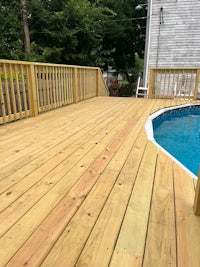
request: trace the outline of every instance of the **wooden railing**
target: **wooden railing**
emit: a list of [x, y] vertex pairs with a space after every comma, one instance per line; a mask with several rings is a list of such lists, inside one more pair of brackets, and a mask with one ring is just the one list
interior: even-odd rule
[[108, 90], [104, 82], [101, 72], [99, 68], [64, 65], [47, 64], [41, 63], [24, 62], [18, 61], [0, 60], [0, 124], [17, 120], [26, 117], [35, 116], [42, 112], [51, 110], [56, 108], [88, 99], [97, 96], [108, 96], [109, 94]]
[[200, 170], [199, 168], [198, 179], [196, 185], [195, 195], [194, 204], [194, 211], [195, 215], [200, 216]]
[[174, 69], [170, 68], [159, 68], [155, 69], [151, 69], [150, 72], [149, 91], [148, 98], [160, 98], [183, 99], [191, 99], [196, 100], [198, 95], [199, 89], [199, 83], [200, 69], [192, 68], [183, 69], [179, 68]]

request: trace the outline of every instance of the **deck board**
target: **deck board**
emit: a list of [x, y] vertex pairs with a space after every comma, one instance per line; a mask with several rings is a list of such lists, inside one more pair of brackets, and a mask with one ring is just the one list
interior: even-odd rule
[[[150, 207], [152, 191], [154, 179], [154, 171], [156, 163], [157, 155], [157, 148], [149, 142], [145, 147], [145, 148], [141, 162], [139, 165], [139, 170], [135, 179], [134, 187], [133, 187], [127, 209], [119, 235], [114, 253], [113, 260], [113, 264], [111, 261], [111, 266], [117, 266], [115, 265], [118, 261], [118, 266], [123, 266], [125, 260], [126, 263], [125, 252], [129, 258], [131, 254], [136, 263], [136, 259], [141, 263], [144, 251], [146, 236], [149, 214], [149, 207]], [[119, 258], [121, 254], [124, 255], [122, 262]], [[118, 258], [118, 260], [114, 258]]]
[[189, 101], [136, 99], [132, 98], [99, 97], [44, 113], [37, 117], [17, 121], [0, 127], [0, 242], [0, 266], [58, 266], [118, 267], [141, 266], [145, 267], [170, 266], [187, 266], [195, 267], [200, 265], [199, 245], [200, 241], [200, 218], [194, 216], [193, 207], [195, 188], [195, 182], [189, 174], [184, 171], [147, 139], [144, 127], [148, 115], [164, 107], [187, 103]]
[[175, 224], [174, 201], [173, 171], [172, 161], [164, 153], [160, 152], [158, 156], [157, 164], [155, 172], [155, 179], [152, 198], [152, 203], [150, 212], [148, 230], [145, 253], [144, 258], [144, 262], [143, 266], [172, 266], [170, 267], [176, 266], [176, 231]]

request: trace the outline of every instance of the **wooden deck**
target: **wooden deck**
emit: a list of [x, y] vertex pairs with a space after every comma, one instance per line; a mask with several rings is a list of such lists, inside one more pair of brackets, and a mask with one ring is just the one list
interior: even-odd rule
[[188, 173], [183, 170], [148, 140], [145, 132], [144, 125], [148, 115], [161, 108], [186, 102], [186, 101], [99, 97], [75, 104], [46, 113], [34, 118], [29, 118], [9, 124], [0, 127], [0, 227], [0, 266], [16, 267], [21, 266], [86, 267], [140, 267], [175, 267], [200, 267], [200, 217], [195, 217], [193, 213], [193, 205], [195, 189], [195, 183]]

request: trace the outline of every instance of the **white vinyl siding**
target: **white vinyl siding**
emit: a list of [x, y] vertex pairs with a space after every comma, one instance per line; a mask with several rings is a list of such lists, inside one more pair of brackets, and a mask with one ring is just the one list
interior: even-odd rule
[[150, 32], [151, 36], [150, 41], [149, 64], [148, 69], [158, 67], [200, 67], [200, 0], [152, 0], [152, 6], [151, 27]]

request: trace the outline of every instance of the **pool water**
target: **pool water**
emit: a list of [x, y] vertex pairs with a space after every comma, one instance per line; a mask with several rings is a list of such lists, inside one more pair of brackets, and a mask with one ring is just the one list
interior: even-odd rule
[[197, 176], [200, 164], [200, 106], [198, 105], [188, 107], [176, 109], [165, 112], [159, 116], [153, 119], [153, 124], [154, 138], [158, 144], [162, 147], [179, 161], [187, 168], [193, 173]]

